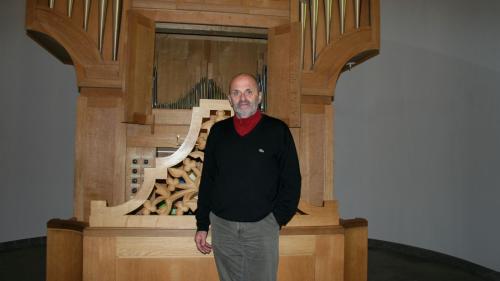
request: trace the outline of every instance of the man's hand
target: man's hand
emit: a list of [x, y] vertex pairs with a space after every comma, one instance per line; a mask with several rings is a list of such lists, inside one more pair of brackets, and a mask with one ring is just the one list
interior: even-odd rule
[[207, 235], [208, 234], [207, 231], [197, 231], [194, 238], [197, 248], [200, 252], [204, 254], [208, 254], [211, 252], [212, 248], [212, 246], [206, 241]]

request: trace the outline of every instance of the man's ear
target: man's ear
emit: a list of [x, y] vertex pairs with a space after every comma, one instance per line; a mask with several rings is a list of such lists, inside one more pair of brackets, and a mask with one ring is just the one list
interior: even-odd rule
[[259, 92], [258, 96], [259, 94], [259, 99], [258, 103], [259, 105], [262, 101], [262, 93], [260, 90]]

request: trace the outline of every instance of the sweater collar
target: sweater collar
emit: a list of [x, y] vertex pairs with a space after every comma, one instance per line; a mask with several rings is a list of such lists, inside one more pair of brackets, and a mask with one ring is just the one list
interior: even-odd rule
[[261, 119], [262, 117], [260, 110], [257, 110], [253, 115], [247, 118], [238, 118], [235, 114], [233, 118], [233, 123], [238, 135], [243, 136], [251, 132], [256, 126]]

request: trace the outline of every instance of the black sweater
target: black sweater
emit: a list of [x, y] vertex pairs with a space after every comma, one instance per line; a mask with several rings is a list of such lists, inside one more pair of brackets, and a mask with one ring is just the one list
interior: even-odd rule
[[198, 208], [196, 215], [198, 230], [209, 230], [209, 211], [220, 217], [231, 221], [246, 222], [254, 222], [263, 219], [272, 211], [279, 225], [285, 225], [295, 214], [300, 196], [301, 177], [296, 149], [290, 132], [286, 124], [278, 119], [264, 115], [254, 129], [246, 135], [242, 136], [238, 135], [231, 118], [216, 123], [211, 129], [206, 145], [201, 182], [199, 187]]

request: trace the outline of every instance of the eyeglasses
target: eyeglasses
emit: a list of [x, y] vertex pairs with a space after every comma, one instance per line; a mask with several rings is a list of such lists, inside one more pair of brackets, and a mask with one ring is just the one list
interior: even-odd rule
[[245, 91], [234, 90], [230, 92], [231, 97], [236, 98], [241, 97], [241, 95], [245, 95], [246, 98], [251, 97], [256, 94], [256, 92], [250, 89], [246, 89]]

